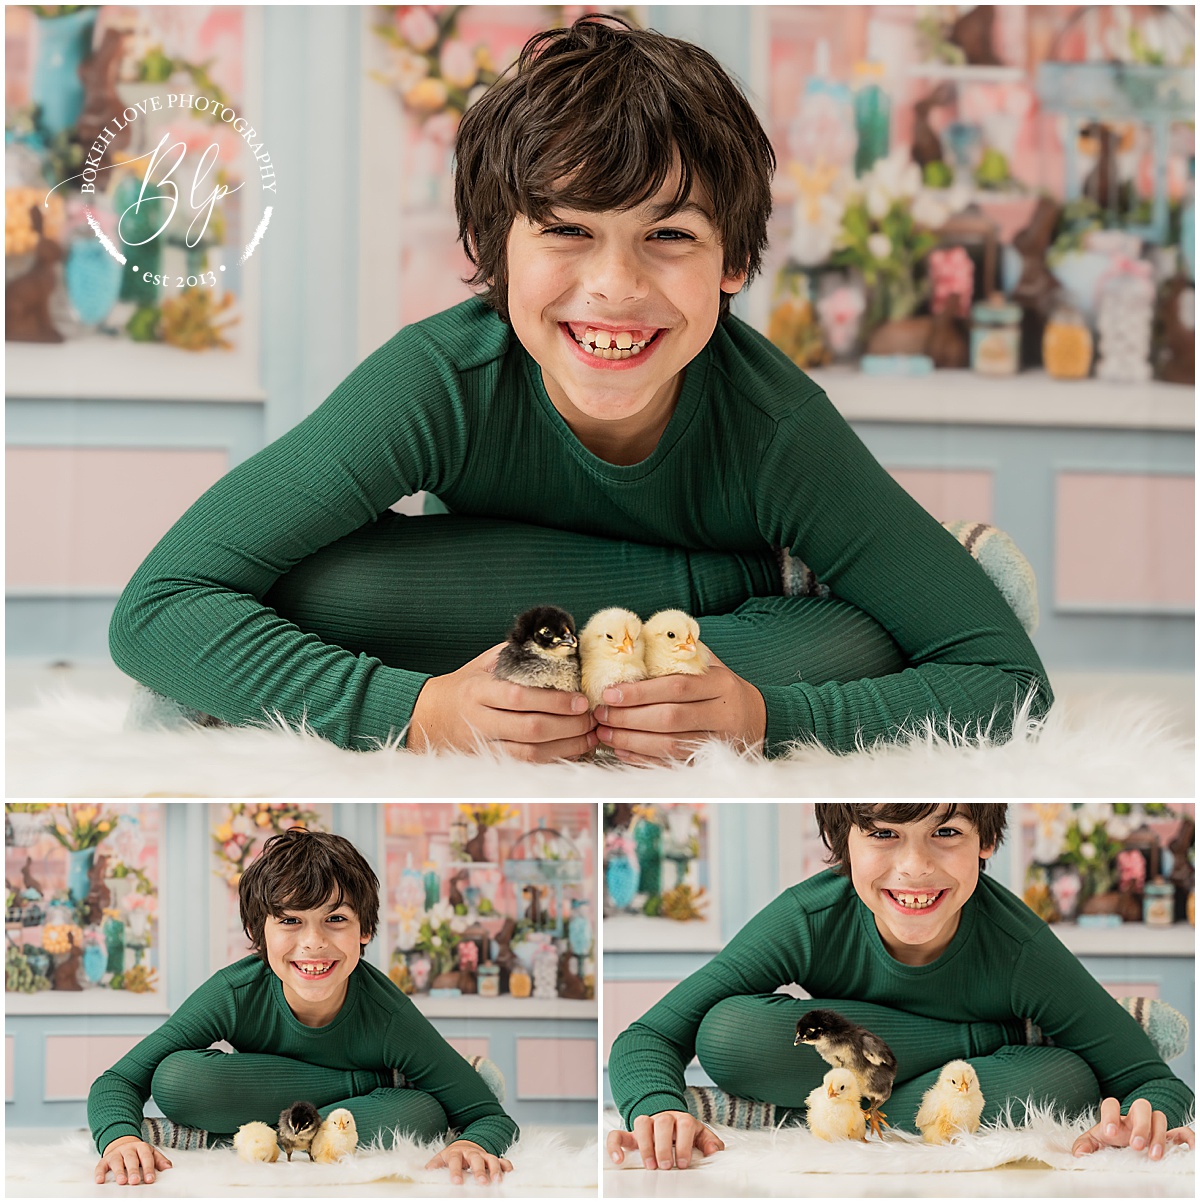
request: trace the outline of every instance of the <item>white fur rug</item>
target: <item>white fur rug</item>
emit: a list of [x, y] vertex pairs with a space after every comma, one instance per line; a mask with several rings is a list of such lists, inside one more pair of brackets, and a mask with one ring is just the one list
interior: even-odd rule
[[[441, 1144], [421, 1145], [404, 1137], [388, 1150], [375, 1146], [358, 1150], [354, 1156], [332, 1165], [314, 1164], [306, 1157], [271, 1164], [243, 1162], [232, 1150], [165, 1151], [173, 1166], [157, 1176], [160, 1193], [185, 1193], [192, 1196], [218, 1196], [224, 1187], [286, 1188], [300, 1198], [313, 1189], [383, 1181], [412, 1185], [450, 1185], [448, 1171], [422, 1168]], [[594, 1139], [582, 1147], [570, 1144], [558, 1131], [527, 1129], [507, 1155], [515, 1169], [504, 1177], [504, 1194], [519, 1194], [524, 1189], [594, 1189], [597, 1185], [598, 1148]], [[59, 1145], [19, 1141], [9, 1129], [5, 1160], [6, 1194], [20, 1195], [19, 1183], [82, 1188], [93, 1183], [97, 1155], [89, 1133], [77, 1131], [65, 1137]]]
[[[748, 1182], [766, 1166], [771, 1174], [883, 1174], [894, 1175], [988, 1170], [1020, 1161], [1037, 1162], [1054, 1169], [1103, 1174], [1184, 1175], [1195, 1173], [1195, 1153], [1184, 1145], [1169, 1145], [1161, 1162], [1150, 1162], [1145, 1151], [1106, 1149], [1077, 1159], [1070, 1152], [1074, 1139], [1092, 1125], [1089, 1117], [1068, 1122], [1044, 1109], [1033, 1108], [1029, 1125], [1015, 1128], [1007, 1116], [950, 1145], [930, 1146], [918, 1136], [892, 1130], [885, 1140], [823, 1142], [802, 1126], [770, 1131], [749, 1131], [720, 1127], [713, 1128], [727, 1146], [722, 1152], [693, 1161], [693, 1168], [706, 1176]], [[606, 1160], [606, 1174], [641, 1169], [640, 1157], [635, 1149], [619, 1168]], [[605, 1133], [620, 1122], [615, 1112], [606, 1112]]]
[[905, 741], [839, 756], [814, 745], [797, 747], [789, 757], [771, 760], [738, 754], [718, 742], [702, 746], [685, 766], [646, 769], [588, 763], [528, 765], [490, 753], [413, 755], [393, 746], [370, 752], [347, 752], [308, 732], [269, 728], [125, 731], [126, 702], [65, 691], [7, 715], [6, 789], [8, 797], [183, 796], [284, 797], [556, 796], [957, 797], [1194, 797], [1194, 749], [1160, 704], [1137, 698], [1074, 699], [1057, 703], [1045, 721], [1024, 720], [1011, 742], [993, 744], [985, 731], [950, 737], [926, 728]]

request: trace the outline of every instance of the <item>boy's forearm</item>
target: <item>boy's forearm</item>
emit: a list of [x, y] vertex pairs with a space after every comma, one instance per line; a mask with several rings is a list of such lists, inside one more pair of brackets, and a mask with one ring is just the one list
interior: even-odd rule
[[1125, 1114], [1134, 1100], [1140, 1098], [1149, 1102], [1153, 1110], [1161, 1111], [1166, 1115], [1168, 1129], [1195, 1124], [1195, 1094], [1181, 1079], [1172, 1075], [1147, 1082], [1121, 1099], [1121, 1112]]
[[996, 741], [1010, 735], [1015, 714], [1031, 687], [1036, 690], [1030, 703], [1030, 717], [1044, 716], [1054, 699], [1047, 678], [1031, 670], [1007, 670], [985, 666], [929, 664], [891, 676], [848, 683], [805, 684], [760, 687], [767, 709], [765, 755], [776, 756], [786, 753], [793, 740], [814, 738], [831, 751], [850, 752], [879, 738], [894, 739], [903, 729], [914, 730], [922, 719], [931, 718], [944, 735], [947, 720], [959, 729], [982, 724]]
[[639, 1115], [650, 1115], [669, 1110], [686, 1111], [684, 1068], [679, 1055], [665, 1037], [638, 1021], [620, 1034], [614, 1042], [609, 1056], [609, 1080], [615, 1102], [627, 1128], [632, 1129], [633, 1122]]
[[469, 1140], [479, 1145], [494, 1156], [503, 1157], [517, 1140], [520, 1134], [517, 1124], [505, 1113], [477, 1119], [459, 1133], [458, 1139]]
[[141, 1121], [145, 1100], [133, 1085], [109, 1070], [100, 1076], [93, 1084], [89, 1092], [87, 1105], [88, 1123], [99, 1153], [103, 1153], [108, 1144], [123, 1136], [141, 1137]]
[[399, 734], [408, 724], [417, 697], [428, 676], [385, 666], [372, 657], [356, 655], [306, 634], [252, 598], [233, 592], [215, 593], [211, 586], [180, 587], [178, 579], [155, 578], [142, 570], [121, 597], [110, 628], [110, 648], [115, 663], [135, 679], [169, 697], [235, 725], [261, 723], [278, 713], [294, 725], [304, 724], [341, 747], [368, 749]]

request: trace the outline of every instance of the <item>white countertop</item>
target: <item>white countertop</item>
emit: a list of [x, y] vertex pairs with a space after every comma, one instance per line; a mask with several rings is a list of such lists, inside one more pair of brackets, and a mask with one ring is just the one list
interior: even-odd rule
[[1195, 427], [1195, 388], [1153, 381], [1140, 385], [1119, 385], [1100, 380], [1056, 381], [1041, 370], [1006, 377], [989, 377], [969, 371], [937, 371], [925, 376], [868, 376], [853, 368], [829, 367], [809, 370], [807, 374], [825, 389], [837, 409], [850, 421], [1041, 426], [1193, 431]]

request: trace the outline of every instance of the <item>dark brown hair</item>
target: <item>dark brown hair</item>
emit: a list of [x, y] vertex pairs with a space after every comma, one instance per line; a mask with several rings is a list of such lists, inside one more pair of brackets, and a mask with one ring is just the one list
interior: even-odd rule
[[359, 920], [362, 936], [373, 937], [378, 925], [379, 881], [370, 865], [350, 841], [340, 836], [296, 827], [268, 839], [260, 855], [243, 874], [239, 883], [239, 908], [243, 927], [257, 954], [265, 961], [264, 928], [268, 916], [281, 917], [285, 911], [321, 909], [335, 899], [333, 906], [347, 905]]
[[[932, 803], [860, 803], [856, 804], [815, 804], [816, 817], [822, 840], [831, 853], [827, 860], [843, 877], [849, 874], [848, 840], [851, 826], [867, 833], [877, 829], [878, 823], [907, 824], [920, 822], [936, 814], [940, 822], [947, 822], [960, 812], [973, 823], [979, 835], [981, 849], [998, 847], [1005, 837], [1008, 804]], [[987, 860], [980, 858], [981, 872], [986, 868]]]
[[[465, 114], [457, 130], [455, 196], [460, 238], [476, 273], [466, 283], [487, 286], [482, 297], [508, 321], [507, 235], [517, 214], [544, 223], [558, 204], [591, 212], [634, 209], [656, 194], [678, 165], [681, 174], [669, 217], [692, 198], [708, 209], [723, 246], [725, 276], [747, 271], [747, 283], [758, 273], [766, 246], [776, 154], [752, 107], [716, 59], [695, 45], [648, 30], [634, 29], [620, 18], [587, 14], [568, 28], [546, 30], [528, 39], [516, 63]], [[730, 294], [721, 292], [720, 320], [729, 312]]]

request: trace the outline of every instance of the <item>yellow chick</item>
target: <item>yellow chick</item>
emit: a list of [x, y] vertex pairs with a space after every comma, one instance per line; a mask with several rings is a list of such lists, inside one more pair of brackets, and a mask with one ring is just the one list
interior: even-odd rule
[[813, 1135], [824, 1141], [859, 1140], [865, 1142], [866, 1120], [860, 1104], [861, 1084], [855, 1074], [847, 1068], [833, 1068], [824, 1075], [822, 1085], [810, 1092], [806, 1099], [806, 1123]]
[[646, 675], [641, 621], [635, 613], [614, 607], [600, 611], [592, 616], [579, 636], [582, 688], [592, 709], [601, 704], [603, 690], [613, 684], [644, 680]]
[[272, 1163], [278, 1159], [279, 1153], [275, 1130], [266, 1123], [254, 1121], [242, 1125], [234, 1136], [233, 1145], [240, 1158], [247, 1162], [262, 1161]]
[[312, 1159], [319, 1163], [333, 1163], [354, 1152], [358, 1139], [355, 1121], [351, 1112], [345, 1108], [337, 1108], [325, 1118], [312, 1142], [311, 1151]]
[[964, 1061], [956, 1060], [947, 1064], [942, 1068], [937, 1081], [924, 1095], [916, 1117], [916, 1124], [927, 1143], [937, 1144], [947, 1143], [963, 1132], [971, 1133], [978, 1130], [985, 1101], [974, 1068]]
[[699, 626], [697, 621], [679, 609], [659, 611], [644, 624], [642, 633], [645, 646], [645, 661], [647, 677], [653, 678], [673, 674], [702, 675], [707, 671], [709, 660], [708, 650], [699, 640]]

